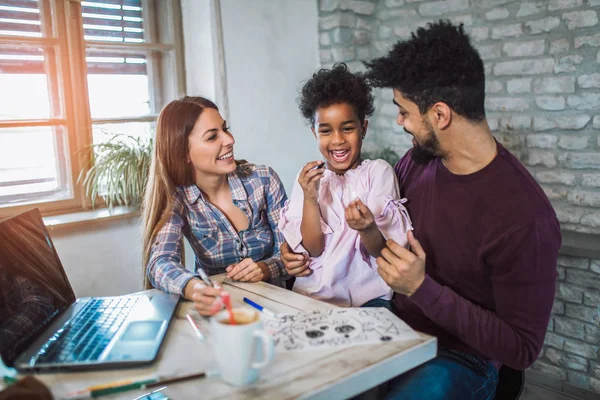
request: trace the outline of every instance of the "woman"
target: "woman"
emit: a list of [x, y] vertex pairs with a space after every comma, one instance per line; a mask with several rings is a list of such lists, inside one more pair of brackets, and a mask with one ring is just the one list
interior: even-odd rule
[[183, 266], [181, 260], [182, 236], [188, 240], [196, 256], [195, 271], [202, 269], [208, 274], [226, 273], [233, 280], [245, 282], [264, 281], [279, 285], [287, 275], [279, 257], [279, 247], [283, 239], [277, 227], [280, 211], [286, 200], [285, 191], [278, 176], [271, 168], [234, 160], [233, 151], [235, 140], [214, 103], [201, 97], [185, 97], [167, 104], [158, 118], [154, 154], [143, 209], [144, 230], [143, 259], [147, 287], [152, 286], [167, 292], [181, 294], [186, 299], [194, 301], [194, 306], [201, 315], [213, 315], [223, 306], [218, 297], [222, 289], [207, 287], [198, 277]]

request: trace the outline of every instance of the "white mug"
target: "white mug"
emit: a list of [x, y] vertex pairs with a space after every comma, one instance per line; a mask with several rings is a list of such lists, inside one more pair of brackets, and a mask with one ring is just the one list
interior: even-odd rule
[[258, 380], [260, 369], [268, 365], [272, 360], [274, 352], [274, 343], [272, 337], [264, 331], [263, 324], [258, 313], [253, 310], [242, 308], [233, 308], [235, 319], [241, 323], [234, 325], [229, 325], [229, 315], [226, 309], [218, 313], [211, 320], [211, 333], [214, 355], [221, 378], [228, 383], [238, 387], [250, 384]]

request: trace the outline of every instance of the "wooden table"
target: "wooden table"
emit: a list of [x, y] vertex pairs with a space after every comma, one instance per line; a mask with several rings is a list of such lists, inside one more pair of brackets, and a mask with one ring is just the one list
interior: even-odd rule
[[[407, 343], [391, 342], [318, 351], [277, 353], [269, 366], [262, 370], [259, 381], [245, 388], [235, 388], [223, 382], [217, 377], [203, 378], [169, 385], [163, 392], [173, 400], [198, 399], [204, 400], [224, 398], [234, 399], [344, 399], [359, 394], [435, 357], [437, 348], [436, 338], [420, 333], [420, 339]], [[63, 398], [66, 393], [93, 385], [136, 377], [142, 378], [157, 374], [162, 376], [183, 375], [215, 369], [210, 346], [210, 337], [203, 343], [195, 336], [185, 317], [187, 313], [194, 315], [202, 330], [208, 331], [208, 320], [197, 315], [190, 302], [181, 302], [163, 344], [158, 361], [149, 367], [143, 368], [78, 373], [42, 374], [36, 376], [49, 386], [57, 399]], [[264, 283], [241, 283], [224, 280], [224, 275], [216, 275], [213, 279], [223, 282], [224, 287], [231, 295], [234, 306], [248, 306], [241, 300], [245, 296], [276, 312], [292, 313], [334, 307], [326, 303]], [[102, 397], [108, 399], [132, 399], [150, 390], [138, 390]]]

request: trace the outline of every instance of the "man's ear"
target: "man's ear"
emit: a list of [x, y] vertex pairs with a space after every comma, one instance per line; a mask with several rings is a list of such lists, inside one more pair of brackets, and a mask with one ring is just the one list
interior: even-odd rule
[[362, 138], [364, 139], [367, 133], [368, 125], [369, 121], [365, 119], [363, 122], [362, 127]]
[[438, 129], [443, 130], [449, 127], [453, 117], [452, 109], [444, 102], [436, 102], [430, 110], [431, 114], [430, 115], [432, 119], [432, 125], [436, 126]]
[[317, 134], [316, 134], [314, 126], [313, 127], [312, 125], [311, 130], [315, 138], [316, 140], [317, 138]]

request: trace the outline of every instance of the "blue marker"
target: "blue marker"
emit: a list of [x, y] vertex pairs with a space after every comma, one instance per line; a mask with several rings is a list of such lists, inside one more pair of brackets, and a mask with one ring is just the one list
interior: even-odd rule
[[245, 297], [242, 300], [251, 306], [257, 309], [265, 314], [270, 316], [274, 318], [276, 317], [276, 314], [272, 311], [268, 309], [267, 309], [251, 300]]

